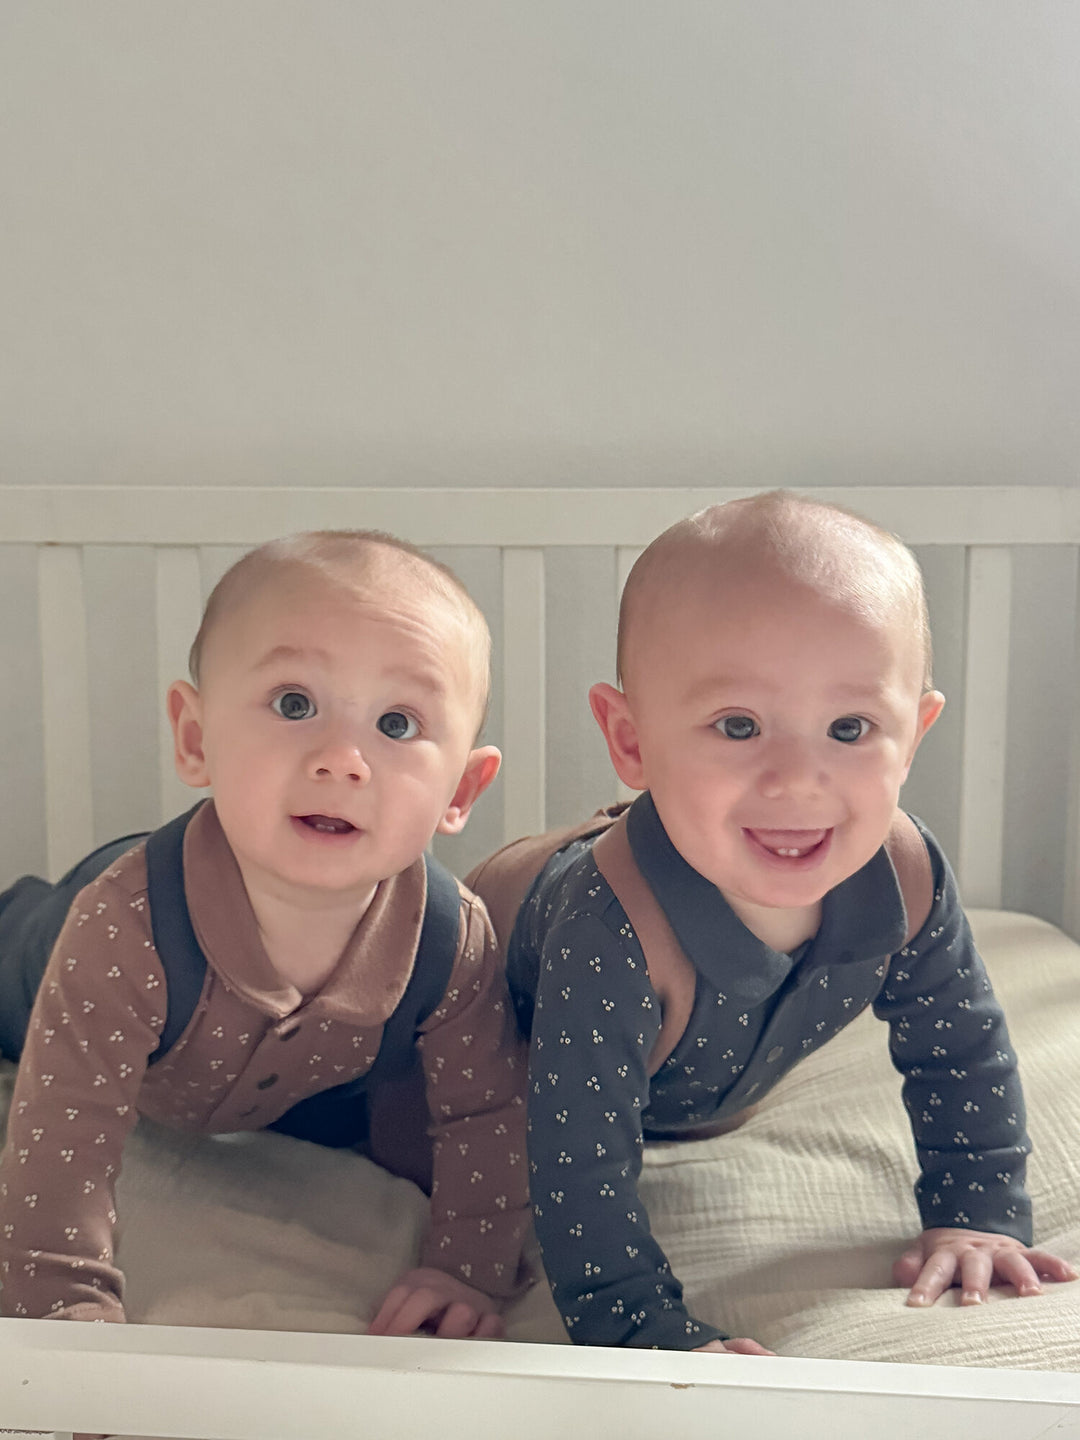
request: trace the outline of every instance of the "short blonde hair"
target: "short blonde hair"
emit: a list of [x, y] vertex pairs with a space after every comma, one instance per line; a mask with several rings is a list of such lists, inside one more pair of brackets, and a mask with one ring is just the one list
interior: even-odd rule
[[406, 541], [380, 530], [312, 530], [269, 541], [247, 552], [223, 574], [211, 592], [189, 654], [189, 668], [193, 684], [199, 686], [207, 640], [220, 623], [246, 601], [287, 571], [307, 573], [331, 583], [353, 587], [394, 580], [427, 589], [433, 601], [460, 623], [478, 699], [479, 712], [478, 733], [486, 718], [491, 686], [491, 636], [485, 617], [461, 581], [449, 568]]
[[616, 676], [622, 685], [632, 650], [634, 629], [645, 602], [654, 604], [666, 585], [683, 573], [694, 556], [720, 568], [728, 555], [756, 552], [790, 578], [880, 619], [899, 611], [909, 617], [922, 658], [923, 689], [932, 689], [932, 642], [922, 573], [912, 552], [897, 536], [848, 510], [782, 489], [712, 506], [671, 526], [651, 543], [634, 564], [623, 592], [619, 615]]

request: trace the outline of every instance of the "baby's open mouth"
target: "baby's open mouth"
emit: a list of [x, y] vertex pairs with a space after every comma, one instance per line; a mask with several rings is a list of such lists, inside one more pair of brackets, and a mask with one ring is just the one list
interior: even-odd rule
[[771, 854], [784, 858], [803, 858], [812, 853], [822, 845], [831, 832], [827, 829], [807, 830], [779, 830], [749, 829], [745, 831], [756, 843]]
[[357, 828], [345, 819], [319, 814], [294, 817], [304, 825], [321, 833], [332, 834], [346, 834]]

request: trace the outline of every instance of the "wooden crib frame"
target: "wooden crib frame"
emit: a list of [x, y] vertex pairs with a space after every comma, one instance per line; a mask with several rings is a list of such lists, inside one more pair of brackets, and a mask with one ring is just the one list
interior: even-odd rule
[[[0, 1320], [0, 1426], [50, 1434], [69, 1426], [122, 1433], [244, 1440], [342, 1435], [413, 1436], [429, 1425], [447, 1440], [474, 1435], [481, 1416], [489, 1432], [522, 1440], [580, 1429], [620, 1437], [756, 1432], [761, 1438], [914, 1434], [942, 1427], [956, 1440], [1080, 1433], [1080, 1376], [778, 1358], [768, 1363], [737, 1357], [707, 1366], [695, 1355], [262, 1332], [66, 1325]], [[82, 548], [98, 544], [150, 546], [155, 550], [157, 665], [160, 689], [183, 672], [202, 604], [201, 547], [244, 546], [304, 528], [357, 527], [386, 529], [423, 546], [495, 546], [502, 552], [504, 834], [509, 838], [545, 827], [545, 548], [599, 545], [613, 549], [618, 587], [641, 547], [669, 523], [708, 504], [754, 492], [744, 489], [331, 489], [0, 486], [0, 545], [37, 546], [48, 864], [54, 875], [95, 844], [87, 726], [88, 678]], [[965, 707], [956, 870], [968, 904], [999, 909], [1003, 896], [1006, 711], [1000, 701], [1008, 679], [1013, 546], [1080, 545], [1080, 490], [1042, 487], [867, 487], [807, 491], [860, 512], [917, 545], [963, 546], [966, 552]], [[1080, 705], [1072, 704], [1063, 924], [1080, 938]], [[159, 744], [160, 816], [173, 815], [191, 799], [173, 776], [171, 739], [162, 721]], [[1080, 669], [1073, 653], [1061, 658], [1075, 677]]]

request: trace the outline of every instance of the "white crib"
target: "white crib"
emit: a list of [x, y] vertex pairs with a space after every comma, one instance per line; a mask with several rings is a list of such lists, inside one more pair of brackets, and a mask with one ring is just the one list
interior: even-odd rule
[[[737, 489], [271, 489], [0, 486], [0, 592], [11, 620], [0, 649], [14, 704], [0, 768], [9, 823], [0, 848], [0, 885], [27, 868], [56, 875], [95, 844], [125, 831], [150, 828], [192, 802], [173, 774], [171, 741], [159, 701], [169, 681], [182, 675], [207, 589], [241, 549], [274, 536], [309, 528], [358, 527], [388, 530], [429, 548], [456, 568], [489, 615], [496, 643], [496, 685], [490, 736], [505, 753], [500, 798], [483, 801], [463, 840], [443, 853], [459, 872], [503, 841], [585, 813], [616, 793], [583, 700], [588, 682], [611, 676], [618, 591], [639, 549], [669, 523], [705, 505], [751, 492]], [[853, 1437], [948, 1431], [956, 1440], [1080, 1433], [1080, 1378], [1054, 1372], [1029, 1373], [783, 1357], [768, 1363], [734, 1357], [705, 1369], [701, 1357], [529, 1346], [133, 1325], [121, 1328], [0, 1321], [0, 1425], [45, 1434], [66, 1426], [123, 1433], [246, 1440], [343, 1435], [472, 1437], [481, 1423], [495, 1436], [711, 1434], [720, 1426], [735, 1434]], [[1080, 764], [1076, 600], [1080, 489], [910, 487], [811, 490], [893, 529], [917, 549], [927, 574], [947, 717], [921, 753], [904, 799], [947, 843], [969, 908], [1032, 910], [1080, 939]]]

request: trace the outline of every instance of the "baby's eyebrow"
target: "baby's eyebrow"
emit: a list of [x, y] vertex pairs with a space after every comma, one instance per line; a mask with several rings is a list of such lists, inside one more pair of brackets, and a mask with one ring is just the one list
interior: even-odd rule
[[[763, 693], [788, 693], [786, 685], [768, 683], [759, 677], [725, 674], [702, 679], [685, 692], [684, 700], [691, 704], [702, 704], [709, 701], [716, 703], [728, 697], [746, 703]], [[828, 689], [828, 700], [840, 707], [859, 704], [880, 703], [892, 692], [892, 687], [886, 679], [869, 683], [838, 683]]]
[[448, 682], [446, 677], [434, 668], [430, 670], [417, 667], [401, 666], [390, 668], [387, 673], [390, 678], [406, 685], [412, 685], [441, 699], [451, 693], [453, 687]]
[[[318, 646], [301, 646], [282, 644], [274, 647], [256, 661], [252, 670], [259, 672], [281, 664], [311, 662], [329, 667], [333, 665], [332, 653]], [[390, 666], [386, 672], [386, 678], [405, 684], [414, 685], [439, 697], [445, 696], [450, 690], [446, 679], [435, 667], [430, 669], [404, 664], [396, 666]]]
[[893, 688], [885, 679], [868, 684], [848, 685], [841, 684], [833, 687], [831, 693], [840, 703], [863, 701], [878, 701], [890, 693]]
[[313, 660], [325, 663], [329, 658], [328, 652], [318, 647], [302, 647], [282, 644], [274, 647], [259, 659], [252, 667], [256, 670], [262, 670], [282, 662], [308, 660]]
[[698, 703], [713, 696], [748, 688], [750, 683], [746, 677], [723, 675], [721, 676], [711, 676], [696, 683], [685, 692], [685, 700], [692, 703]]

